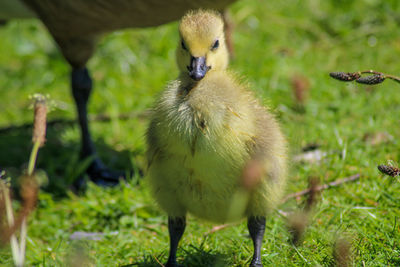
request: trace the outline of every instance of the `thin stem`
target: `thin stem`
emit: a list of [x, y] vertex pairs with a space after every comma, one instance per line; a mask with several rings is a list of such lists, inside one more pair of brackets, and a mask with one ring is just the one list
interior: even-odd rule
[[36, 141], [38, 142], [35, 142], [31, 152], [28, 167], [28, 174], [30, 177], [33, 173], [37, 157], [38, 151], [40, 146], [40, 142]]
[[[16, 261], [16, 265], [19, 267], [22, 267], [24, 263], [25, 255], [26, 244], [27, 228], [26, 215], [25, 215], [22, 220], [20, 232], [20, 237], [19, 254]], [[28, 176], [32, 176], [35, 166], [37, 158], [38, 152], [40, 146], [40, 142], [36, 141], [32, 149], [28, 165]]]
[[367, 70], [363, 71], [359, 71], [360, 74], [364, 74], [368, 73], [373, 74], [384, 75], [384, 73], [379, 72], [372, 70]]
[[[14, 218], [8, 189], [6, 185], [2, 183], [1, 184], [5, 205], [7, 220], [9, 227], [13, 226], [14, 224]], [[18, 267], [18, 260], [20, 257], [20, 252], [15, 234], [13, 233], [10, 238], [11, 248], [14, 262]]]
[[25, 253], [26, 245], [27, 227], [26, 216], [25, 216], [22, 221], [21, 225], [20, 234], [20, 247], [19, 245], [20, 253], [19, 262], [17, 265], [18, 267], [22, 267], [24, 265]]
[[393, 80], [399, 83], [400, 83], [400, 78], [396, 76], [390, 75], [385, 75], [385, 77]]

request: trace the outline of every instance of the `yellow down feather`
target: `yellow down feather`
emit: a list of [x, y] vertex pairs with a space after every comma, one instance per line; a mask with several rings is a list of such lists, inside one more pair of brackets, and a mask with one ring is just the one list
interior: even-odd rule
[[[278, 202], [283, 191], [286, 178], [286, 142], [274, 117], [260, 104], [251, 91], [226, 69], [228, 62], [228, 53], [225, 45], [222, 20], [216, 12], [199, 10], [188, 13], [180, 23], [179, 30], [182, 40], [177, 49], [177, 61], [181, 72], [178, 79], [169, 83], [154, 107], [147, 135], [148, 176], [154, 196], [160, 207], [173, 217], [180, 217], [190, 213], [198, 217], [217, 222], [224, 222], [236, 220], [246, 216], [265, 216]], [[247, 163], [255, 158], [261, 163], [264, 171], [263, 176], [254, 188], [243, 189], [243, 173]], [[191, 57], [204, 56], [210, 69], [201, 81], [193, 81], [189, 76], [187, 70]], [[238, 192], [245, 192], [249, 195], [244, 200], [244, 209], [237, 214], [231, 212]], [[212, 49], [215, 40], [219, 40], [219, 48]]]

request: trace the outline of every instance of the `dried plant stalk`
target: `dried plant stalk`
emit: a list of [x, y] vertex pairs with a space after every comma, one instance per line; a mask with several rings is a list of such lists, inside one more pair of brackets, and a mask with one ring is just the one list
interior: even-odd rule
[[[2, 190], [2, 192], [5, 208], [7, 220], [8, 225], [14, 225], [14, 217], [11, 203], [10, 194], [9, 190], [7, 185], [1, 181], [0, 185]], [[12, 236], [8, 239], [10, 240], [12, 253], [15, 265], [18, 265], [18, 260], [20, 257], [20, 251], [18, 245], [17, 239], [15, 235], [10, 235]]]
[[[33, 142], [33, 147], [30, 156], [27, 173], [21, 180], [21, 196], [23, 200], [23, 205], [16, 220], [14, 220], [14, 215], [12, 209], [8, 186], [2, 182], [0, 183], [7, 217], [8, 227], [3, 228], [0, 236], [3, 241], [10, 241], [14, 263], [18, 267], [24, 266], [27, 229], [27, 217], [35, 208], [39, 188], [34, 175], [34, 171], [39, 148], [44, 145], [46, 132], [46, 117], [47, 113], [46, 98], [45, 96], [39, 94], [34, 96], [35, 100], [34, 107], [34, 124], [32, 140]], [[18, 246], [18, 244], [15, 232], [20, 227], [20, 241]]]
[[307, 201], [303, 210], [296, 212], [288, 217], [288, 222], [287, 226], [290, 234], [291, 234], [291, 241], [294, 245], [298, 245], [302, 239], [305, 231], [308, 226], [310, 221], [310, 217], [312, 213], [312, 209], [315, 205], [317, 201], [318, 185], [318, 179], [312, 176], [309, 180], [309, 192], [308, 196]]
[[[349, 72], [331, 72], [329, 75], [333, 78], [338, 80], [347, 82], [356, 80], [355, 81], [359, 83], [371, 85], [382, 83], [385, 79], [390, 79], [400, 83], [400, 78], [396, 76], [382, 73], [377, 71], [371, 70], [365, 70], [367, 71]], [[373, 74], [366, 76], [361, 76], [364, 74]]]
[[304, 76], [298, 74], [291, 77], [291, 85], [292, 89], [296, 102], [297, 105], [304, 105], [306, 101], [308, 92], [310, 88], [310, 83], [308, 79]]
[[320, 190], [318, 190], [318, 188], [319, 182], [317, 178], [313, 177], [309, 179], [309, 188], [310, 192], [309, 192], [305, 208], [306, 211], [310, 211], [315, 205], [317, 201], [317, 195]]

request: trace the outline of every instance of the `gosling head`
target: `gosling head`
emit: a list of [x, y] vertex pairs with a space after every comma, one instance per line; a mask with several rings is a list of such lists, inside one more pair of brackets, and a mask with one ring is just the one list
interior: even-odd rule
[[219, 13], [212, 11], [197, 10], [199, 11], [191, 11], [183, 17], [179, 25], [180, 39], [176, 54], [177, 58], [177, 61], [181, 74], [189, 77], [195, 81], [199, 81], [204, 78], [207, 73], [211, 71], [227, 69], [229, 55], [225, 42], [224, 27], [224, 23]]

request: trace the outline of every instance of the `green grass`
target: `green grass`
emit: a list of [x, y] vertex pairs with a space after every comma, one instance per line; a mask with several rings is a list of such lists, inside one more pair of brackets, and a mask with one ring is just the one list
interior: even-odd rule
[[[322, 184], [360, 172], [360, 181], [324, 191], [316, 207], [303, 240], [297, 248], [290, 244], [284, 218], [276, 212], [269, 218], [262, 252], [264, 266], [301, 266], [332, 265], [332, 247], [337, 237], [344, 236], [351, 241], [354, 266], [400, 266], [400, 180], [380, 175], [376, 166], [389, 160], [400, 162], [399, 124], [400, 112], [400, 86], [390, 80], [373, 87], [336, 81], [327, 76], [330, 71], [353, 71], [372, 69], [392, 74], [399, 74], [400, 39], [398, 32], [400, 21], [400, 2], [393, 0], [315, 1], [272, 1], [242, 0], [231, 7], [232, 17], [236, 25], [234, 36], [236, 55], [230, 67], [248, 79], [257, 94], [278, 116], [290, 144], [291, 156], [298, 154], [305, 145], [316, 142], [329, 155], [319, 163], [292, 163], [290, 167], [290, 182], [286, 192], [290, 193], [307, 188], [308, 177], [316, 176]], [[28, 219], [27, 266], [64, 266], [80, 255], [96, 266], [113, 266], [135, 264], [139, 266], [158, 266], [158, 261], [165, 263], [168, 251], [166, 217], [156, 206], [150, 195], [146, 181], [136, 177], [116, 188], [106, 189], [90, 185], [85, 195], [77, 196], [68, 190], [71, 180], [78, 175], [79, 130], [76, 123], [57, 123], [49, 128], [46, 145], [39, 153], [38, 167], [47, 173], [50, 183], [41, 190], [37, 209]], [[146, 118], [137, 117], [127, 120], [118, 120], [118, 116], [129, 112], [140, 113], [149, 108], [166, 83], [176, 77], [177, 69], [174, 65], [174, 51], [178, 38], [175, 22], [158, 28], [128, 30], [110, 34], [100, 41], [96, 54], [89, 63], [95, 82], [95, 88], [89, 108], [91, 114], [105, 113], [111, 116], [111, 122], [95, 122], [91, 124], [95, 141], [101, 157], [112, 167], [126, 170], [143, 165]], [[27, 96], [37, 92], [49, 94], [59, 107], [49, 114], [49, 119], [63, 118], [67, 121], [74, 118], [75, 111], [69, 88], [69, 69], [43, 26], [38, 21], [10, 21], [0, 32], [0, 127], [30, 123], [33, 117]], [[244, 222], [209, 235], [205, 235], [213, 225], [189, 216], [189, 222], [178, 253], [179, 261], [187, 266], [246, 266], [251, 259], [252, 245]], [[17, 127], [0, 133], [0, 168], [6, 169], [9, 176], [16, 178], [28, 160], [31, 143], [30, 128]], [[292, 90], [291, 78], [297, 74], [309, 81], [310, 89], [304, 112], [298, 112]], [[68, 238], [74, 231], [102, 232], [107, 235], [100, 241], [72, 241]], [[0, 250], [0, 265], [12, 266], [11, 250], [6, 246]], [[291, 201], [279, 207], [283, 211], [292, 211], [304, 205], [302, 200]], [[384, 133], [393, 137], [375, 144], [366, 137]]]

